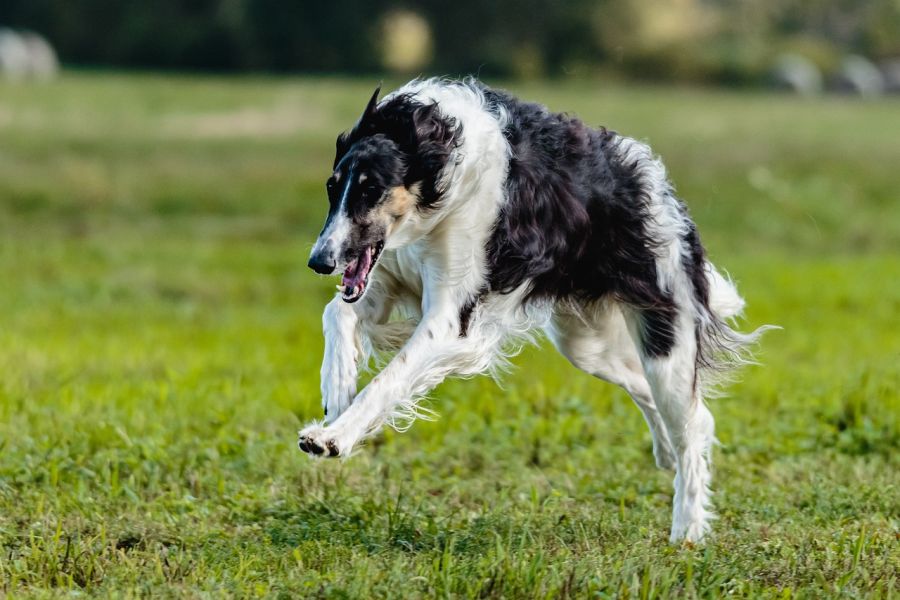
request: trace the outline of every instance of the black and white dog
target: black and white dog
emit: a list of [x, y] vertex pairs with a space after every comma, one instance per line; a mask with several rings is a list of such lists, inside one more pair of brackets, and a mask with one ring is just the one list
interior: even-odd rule
[[[331, 209], [308, 263], [319, 274], [343, 273], [339, 293], [324, 311], [325, 350], [320, 382], [326, 419], [300, 431], [299, 447], [311, 455], [346, 456], [361, 439], [373, 434], [384, 424], [405, 425], [417, 416], [417, 400], [448, 376], [495, 372], [522, 342], [541, 330], [578, 369], [625, 388], [642, 411], [652, 433], [657, 466], [676, 470], [672, 540], [699, 540], [710, 529], [710, 450], [714, 440], [714, 421], [702, 398], [722, 368], [745, 361], [745, 350], [761, 333], [739, 334], [724, 321], [741, 313], [744, 303], [733, 285], [708, 262], [693, 222], [668, 181], [664, 167], [645, 144], [515, 98], [471, 80], [461, 81], [415, 80], [378, 102], [378, 89], [353, 129], [339, 136], [333, 172], [326, 185]], [[357, 372], [379, 351], [397, 352], [370, 384], [357, 394]]]

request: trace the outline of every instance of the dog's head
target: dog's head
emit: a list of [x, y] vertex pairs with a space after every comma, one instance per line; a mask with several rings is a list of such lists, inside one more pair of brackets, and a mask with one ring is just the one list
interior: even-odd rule
[[338, 137], [333, 173], [326, 182], [329, 210], [325, 224], [312, 250], [308, 266], [320, 274], [343, 273], [341, 288], [343, 301], [354, 303], [364, 295], [368, 282], [383, 249], [399, 247], [415, 239], [413, 223], [420, 211], [433, 208], [439, 194], [437, 180], [453, 145], [452, 125], [439, 117], [436, 107], [412, 102], [406, 96], [387, 101], [385, 106], [378, 108], [378, 88], [354, 128]]

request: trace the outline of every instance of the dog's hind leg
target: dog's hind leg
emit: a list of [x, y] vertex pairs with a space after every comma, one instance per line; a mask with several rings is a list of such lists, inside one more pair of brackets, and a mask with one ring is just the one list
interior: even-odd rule
[[673, 311], [636, 310], [627, 317], [630, 331], [639, 345], [642, 364], [657, 407], [672, 441], [676, 457], [676, 474], [674, 482], [673, 519], [670, 539], [673, 543], [680, 540], [699, 541], [709, 530], [711, 521], [714, 517], [710, 509], [710, 470], [711, 448], [714, 442], [714, 420], [702, 397], [698, 371], [697, 320], [689, 302]]
[[619, 306], [612, 302], [605, 302], [590, 306], [586, 306], [576, 312], [565, 308], [556, 308], [546, 333], [558, 350], [577, 368], [600, 379], [617, 385], [625, 389], [642, 412], [652, 434], [654, 455], [658, 468], [675, 469], [675, 455], [666, 427], [653, 399], [650, 387], [644, 374], [639, 355]]

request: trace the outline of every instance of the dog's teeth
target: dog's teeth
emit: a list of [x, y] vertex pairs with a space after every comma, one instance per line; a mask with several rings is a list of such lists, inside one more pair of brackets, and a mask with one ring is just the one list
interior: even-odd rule
[[346, 292], [346, 286], [342, 285], [336, 285], [336, 288], [339, 292], [344, 293]]

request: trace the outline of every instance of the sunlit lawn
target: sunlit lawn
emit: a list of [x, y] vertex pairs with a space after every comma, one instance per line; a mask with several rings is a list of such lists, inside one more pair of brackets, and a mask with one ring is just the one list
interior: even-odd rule
[[298, 427], [319, 415], [320, 314], [335, 282], [310, 274], [304, 262], [325, 212], [324, 188], [336, 133], [353, 122], [376, 82], [326, 79], [207, 79], [82, 74], [45, 85], [0, 85], [0, 594], [58, 596], [71, 589], [99, 595], [255, 595], [363, 597], [495, 596], [502, 597], [721, 595], [897, 597], [900, 548], [900, 101], [824, 100], [664, 88], [625, 88], [598, 83], [514, 85], [514, 91], [649, 142], [663, 155], [681, 195], [689, 202], [714, 261], [733, 275], [749, 301], [747, 327], [773, 322], [785, 328], [764, 338], [760, 367], [748, 369], [727, 398], [712, 401], [722, 445], [715, 451], [718, 519], [711, 542], [695, 549], [667, 544], [672, 474], [655, 470], [644, 420], [621, 391], [576, 372], [549, 349], [526, 351], [500, 389], [486, 378], [446, 383], [429, 400], [441, 419], [372, 440], [350, 461], [311, 461], [294, 447]]

